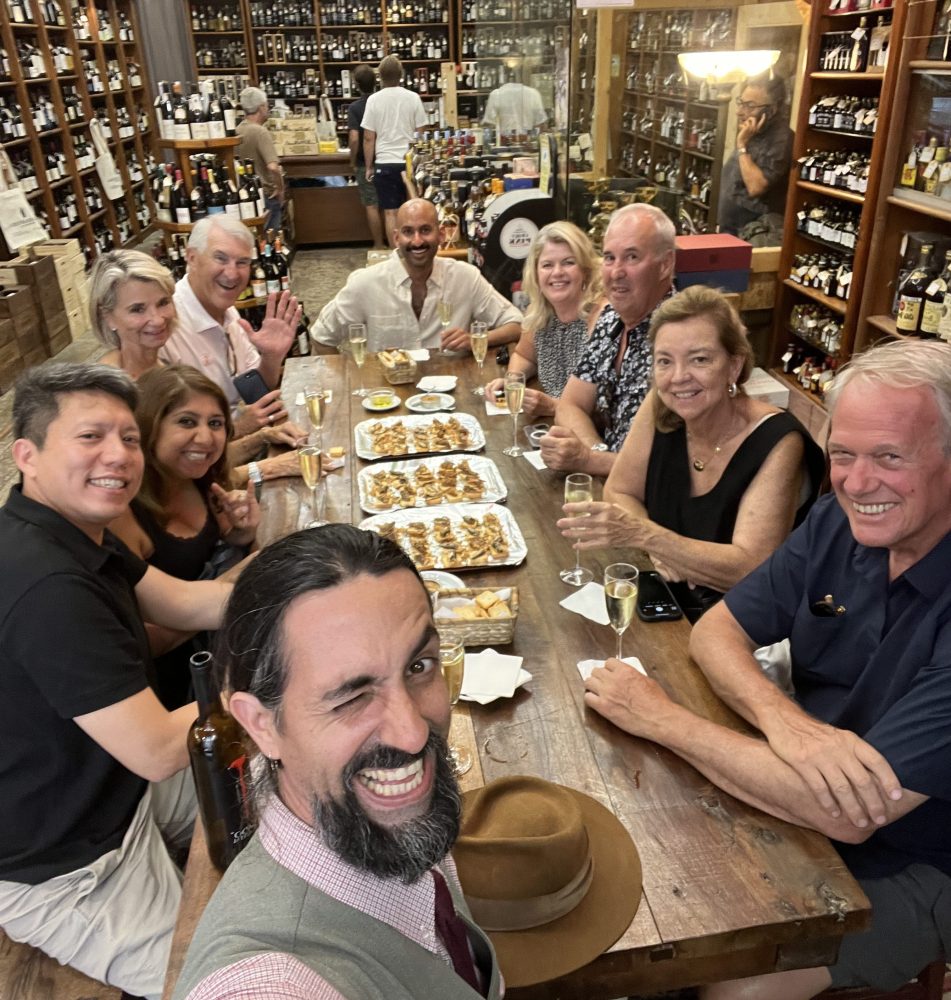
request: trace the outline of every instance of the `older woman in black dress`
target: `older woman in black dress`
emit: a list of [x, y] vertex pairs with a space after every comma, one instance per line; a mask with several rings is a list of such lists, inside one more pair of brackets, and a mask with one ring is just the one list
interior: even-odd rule
[[653, 355], [654, 386], [637, 414], [604, 490], [604, 502], [564, 505], [567, 516], [557, 524], [581, 548], [629, 546], [645, 550], [668, 582], [688, 617], [693, 620], [778, 547], [794, 525], [798, 524], [816, 497], [824, 469], [822, 453], [799, 422], [787, 412], [747, 396], [742, 387], [752, 369], [752, 351], [736, 311], [719, 292], [697, 285], [670, 298], [655, 311], [649, 331]]

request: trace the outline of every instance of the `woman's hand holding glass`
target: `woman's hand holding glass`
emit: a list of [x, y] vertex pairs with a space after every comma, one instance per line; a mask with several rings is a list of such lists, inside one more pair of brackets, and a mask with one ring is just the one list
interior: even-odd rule
[[557, 521], [556, 525], [566, 538], [573, 539], [581, 549], [628, 547], [644, 547], [647, 540], [646, 526], [649, 522], [626, 511], [618, 505], [602, 501], [587, 502], [582, 505], [569, 502], [566, 490], [566, 502], [563, 509], [566, 516]]
[[[592, 504], [593, 488], [592, 476], [585, 473], [573, 473], [566, 477], [564, 493], [566, 505], [573, 505], [577, 521], [585, 519], [588, 515], [585, 510]], [[561, 580], [573, 586], [582, 586], [593, 580], [593, 575], [590, 570], [582, 568], [580, 564], [580, 551], [576, 546], [576, 562], [573, 568], [561, 570], [559, 574]]]

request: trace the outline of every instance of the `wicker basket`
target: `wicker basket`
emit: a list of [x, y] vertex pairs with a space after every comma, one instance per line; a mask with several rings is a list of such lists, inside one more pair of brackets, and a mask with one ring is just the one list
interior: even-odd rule
[[415, 381], [418, 371], [418, 364], [403, 351], [399, 350], [391, 350], [378, 353], [377, 357], [379, 361], [385, 378], [391, 385], [406, 384]]
[[[475, 620], [435, 617], [435, 624], [441, 638], [460, 643], [465, 646], [500, 645], [512, 643], [518, 612], [518, 591], [516, 587], [510, 587], [511, 595], [507, 602], [511, 611], [511, 616], [504, 618], [487, 618]], [[489, 587], [439, 590], [437, 598], [462, 597], [474, 599], [477, 595], [493, 588]]]

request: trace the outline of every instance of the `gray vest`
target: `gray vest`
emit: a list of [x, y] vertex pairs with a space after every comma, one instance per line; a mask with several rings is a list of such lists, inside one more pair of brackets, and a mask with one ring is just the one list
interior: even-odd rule
[[[255, 835], [226, 873], [205, 910], [194, 935], [173, 998], [183, 1000], [193, 988], [213, 972], [254, 955], [269, 952], [290, 954], [313, 969], [349, 1000], [418, 1000], [423, 997], [444, 1000], [476, 1000], [479, 996], [444, 960], [385, 924], [315, 888], [273, 860]], [[458, 913], [467, 925], [478, 966], [491, 972], [487, 1000], [500, 1000], [499, 972], [491, 942], [468, 917], [468, 909], [450, 885]]]

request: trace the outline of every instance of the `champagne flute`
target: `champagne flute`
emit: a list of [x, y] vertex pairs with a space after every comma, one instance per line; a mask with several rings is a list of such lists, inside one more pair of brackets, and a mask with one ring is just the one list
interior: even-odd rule
[[517, 435], [518, 423], [518, 416], [521, 410], [525, 389], [525, 374], [521, 372], [510, 372], [504, 376], [504, 386], [506, 403], [513, 420], [513, 443], [511, 447], [503, 449], [503, 453], [511, 457], [517, 457], [523, 454], [524, 450], [518, 445]]
[[318, 490], [320, 482], [322, 462], [322, 453], [319, 445], [302, 444], [298, 449], [298, 455], [302, 477], [306, 486], [312, 491], [312, 502], [313, 520], [305, 526], [309, 528], [318, 527], [329, 523], [321, 518], [318, 500]]
[[348, 341], [351, 354], [360, 374], [360, 387], [352, 392], [352, 396], [365, 397], [369, 391], [364, 387], [363, 367], [366, 359], [367, 343], [367, 332], [366, 325], [362, 323], [354, 323], [348, 325]]
[[638, 584], [639, 570], [632, 565], [625, 563], [613, 563], [606, 568], [604, 574], [604, 590], [605, 602], [610, 624], [617, 636], [617, 649], [616, 655], [619, 660], [622, 655], [622, 636], [632, 620], [638, 592]]
[[[591, 502], [593, 498], [592, 485], [592, 478], [589, 474], [581, 473], [576, 473], [566, 476], [564, 497], [566, 503], [576, 503]], [[561, 570], [559, 574], [561, 580], [573, 586], [582, 586], [594, 579], [591, 571], [580, 567], [580, 550], [576, 549], [576, 562], [573, 568]], [[587, 511], [572, 516], [581, 517], [591, 516]]]
[[305, 402], [309, 421], [313, 430], [317, 432], [317, 440], [320, 444], [322, 427], [325, 413], [326, 397], [323, 389], [306, 389], [305, 394]]
[[484, 381], [483, 368], [488, 346], [488, 332], [487, 323], [473, 320], [469, 337], [472, 354], [478, 365], [479, 376], [479, 384], [472, 391], [473, 395], [484, 396]]
[[[440, 668], [448, 689], [450, 706], [454, 707], [459, 700], [463, 680], [465, 651], [461, 643], [445, 640], [439, 643]], [[467, 773], [472, 765], [472, 758], [468, 750], [450, 743], [449, 754], [456, 776]]]
[[[451, 322], [453, 310], [453, 306], [449, 298], [444, 295], [437, 300], [437, 313], [443, 333], [447, 330]], [[443, 354], [447, 353], [440, 340], [440, 353]]]

